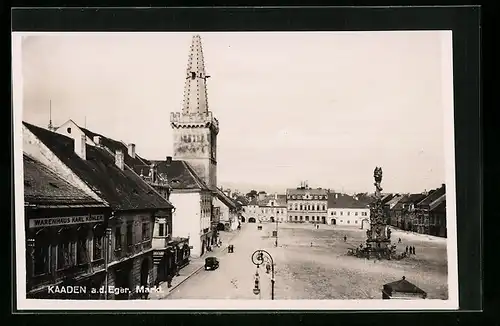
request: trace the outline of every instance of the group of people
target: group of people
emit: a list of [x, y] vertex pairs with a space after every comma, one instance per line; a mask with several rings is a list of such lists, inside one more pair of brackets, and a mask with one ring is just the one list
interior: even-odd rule
[[413, 246], [406, 246], [406, 253], [409, 254], [415, 254], [415, 247]]

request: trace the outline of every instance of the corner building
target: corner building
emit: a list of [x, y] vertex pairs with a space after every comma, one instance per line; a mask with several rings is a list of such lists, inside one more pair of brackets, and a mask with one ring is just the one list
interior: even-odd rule
[[295, 189], [287, 189], [286, 193], [287, 207], [287, 216], [288, 222], [299, 223], [307, 223], [326, 224], [328, 197], [328, 190], [319, 188], [315, 189], [312, 189], [308, 187], [299, 187]]

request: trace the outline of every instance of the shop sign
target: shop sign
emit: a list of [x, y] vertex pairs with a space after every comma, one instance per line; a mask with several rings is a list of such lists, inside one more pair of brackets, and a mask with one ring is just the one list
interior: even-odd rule
[[32, 228], [69, 225], [85, 223], [89, 223], [104, 222], [104, 215], [100, 214], [98, 215], [85, 215], [81, 216], [59, 217], [44, 218], [30, 219], [29, 222], [29, 227]]

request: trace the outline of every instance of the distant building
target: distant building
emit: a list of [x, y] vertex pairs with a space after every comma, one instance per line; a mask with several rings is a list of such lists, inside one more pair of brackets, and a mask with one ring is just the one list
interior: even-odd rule
[[142, 294], [136, 291], [137, 287], [153, 285], [158, 275], [153, 263], [152, 237], [154, 224], [157, 218], [170, 218], [173, 205], [149, 185], [126, 164], [124, 151], [117, 149], [114, 153], [107, 148], [89, 139], [82, 130], [74, 126], [52, 132], [23, 122], [23, 149], [25, 153], [45, 164], [60, 176], [92, 197], [106, 202], [112, 210], [108, 225], [110, 232], [109, 242], [110, 254], [108, 268], [108, 286], [133, 289], [130, 293], [109, 294], [110, 299], [121, 299], [138, 298]]
[[370, 224], [370, 212], [369, 201], [361, 200], [356, 196], [350, 196], [345, 194], [335, 193], [330, 193], [328, 197], [328, 213], [327, 224], [334, 225], [351, 226], [361, 228], [369, 228]]
[[215, 193], [215, 201], [214, 206], [218, 207], [219, 211], [219, 221], [217, 225], [217, 230], [225, 230], [229, 231], [232, 230], [236, 230], [239, 224], [239, 210], [238, 206], [235, 201], [219, 188], [216, 188]]
[[250, 203], [254, 209], [254, 215], [258, 221], [263, 222], [269, 222], [273, 223], [277, 221], [280, 222], [287, 222], [287, 214], [286, 195], [282, 195], [278, 194], [269, 195], [265, 193], [262, 193]]
[[24, 182], [25, 226], [27, 243], [26, 252], [26, 288], [27, 298], [38, 299], [104, 299], [103, 294], [81, 293], [68, 294], [52, 293], [48, 292], [48, 286], [67, 284], [77, 287], [81, 286], [87, 289], [94, 288], [98, 289], [103, 286], [106, 273], [104, 258], [105, 230], [112, 211], [105, 202], [96, 200], [58, 176], [46, 166], [33, 158], [24, 154]]
[[[445, 201], [446, 188], [444, 183], [441, 187], [429, 192], [429, 193], [424, 199], [417, 203], [416, 208], [416, 222], [414, 226], [414, 230], [419, 233], [437, 235], [436, 229], [436, 225], [439, 225], [438, 229], [442, 228], [443, 218], [438, 212], [440, 211], [435, 209]], [[436, 210], [436, 215], [431, 214], [432, 210]], [[437, 220], [436, 220], [435, 216], [441, 217]]]
[[294, 189], [287, 189], [286, 193], [287, 205], [287, 222], [296, 222], [317, 223], [326, 224], [328, 197], [328, 190], [319, 188], [312, 189], [304, 185]]

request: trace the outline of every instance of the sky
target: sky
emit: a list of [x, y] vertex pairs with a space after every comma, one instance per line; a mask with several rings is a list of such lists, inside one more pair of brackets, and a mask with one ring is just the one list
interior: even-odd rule
[[[201, 33], [206, 71], [211, 77], [208, 81], [208, 106], [220, 122], [217, 159], [219, 185], [246, 191], [253, 189], [284, 193], [285, 189], [296, 187], [304, 179], [312, 186], [347, 192], [373, 192], [373, 169], [381, 165], [384, 174], [382, 185], [385, 192], [419, 192], [438, 187], [445, 182], [444, 115], [443, 81], [451, 80], [451, 76], [443, 76], [442, 65], [451, 59], [441, 53], [442, 42], [446, 40], [441, 32], [417, 32]], [[169, 120], [171, 111], [181, 111], [185, 76], [192, 33], [59, 33], [24, 36], [22, 44], [23, 120], [44, 127], [49, 123], [49, 102], [52, 108], [52, 122], [57, 126], [70, 119], [93, 131], [127, 143], [135, 143], [137, 153], [148, 159], [162, 159], [172, 155], [172, 131]]]

